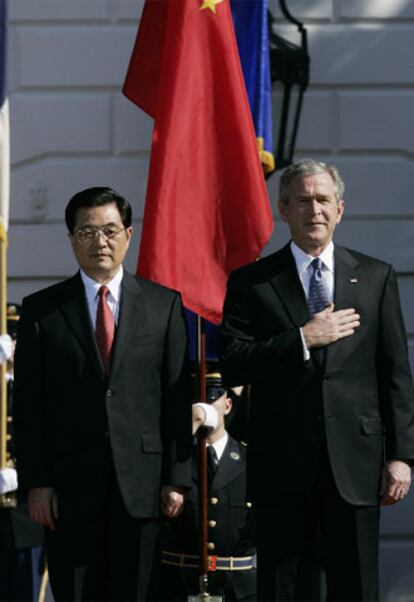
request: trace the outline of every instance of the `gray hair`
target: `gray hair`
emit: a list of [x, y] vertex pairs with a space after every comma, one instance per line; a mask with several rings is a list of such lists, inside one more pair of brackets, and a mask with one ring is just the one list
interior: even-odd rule
[[298, 176], [305, 176], [323, 173], [328, 173], [332, 178], [335, 188], [335, 196], [338, 203], [343, 198], [345, 187], [344, 183], [336, 167], [324, 163], [313, 159], [303, 159], [291, 165], [285, 170], [280, 178], [279, 185], [279, 197], [280, 201], [287, 205], [290, 195], [291, 185], [294, 179]]

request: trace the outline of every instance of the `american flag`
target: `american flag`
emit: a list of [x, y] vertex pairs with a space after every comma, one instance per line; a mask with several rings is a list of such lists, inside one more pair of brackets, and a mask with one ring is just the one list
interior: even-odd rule
[[6, 77], [7, 57], [7, 0], [0, 0], [0, 238], [5, 239], [8, 228], [9, 206], [10, 159], [9, 130], [9, 114], [8, 109]]

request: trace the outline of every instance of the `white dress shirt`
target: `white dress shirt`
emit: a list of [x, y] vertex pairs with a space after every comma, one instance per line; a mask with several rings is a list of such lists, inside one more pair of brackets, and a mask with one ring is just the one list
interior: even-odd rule
[[[81, 270], [80, 271], [81, 278], [84, 285], [88, 308], [93, 327], [95, 330], [98, 304], [99, 300], [98, 292], [102, 285], [88, 276]], [[109, 290], [109, 293], [107, 297], [107, 303], [114, 317], [115, 324], [117, 325], [119, 317], [119, 313], [121, 292], [121, 286], [123, 275], [122, 265], [114, 278], [105, 285]]]
[[227, 444], [229, 435], [226, 431], [223, 436], [211, 445], [214, 447], [218, 460], [220, 460], [223, 454], [225, 448]]
[[[310, 282], [312, 271], [310, 267], [311, 262], [316, 258], [303, 252], [292, 240], [291, 245], [291, 251], [295, 260], [296, 266], [305, 294], [308, 299]], [[331, 302], [333, 302], [334, 294], [334, 245], [332, 240], [319, 256], [322, 262], [321, 268], [324, 284]]]
[[[307, 254], [302, 250], [292, 241], [290, 247], [295, 261], [296, 267], [306, 298], [308, 300], [310, 283], [312, 272], [310, 265], [315, 257]], [[324, 283], [331, 303], [333, 302], [334, 296], [334, 278], [335, 274], [334, 261], [334, 243], [331, 241], [319, 256], [322, 262], [321, 269]], [[302, 328], [300, 328], [300, 333], [302, 341], [304, 361], [310, 360], [310, 352], [305, 341]]]

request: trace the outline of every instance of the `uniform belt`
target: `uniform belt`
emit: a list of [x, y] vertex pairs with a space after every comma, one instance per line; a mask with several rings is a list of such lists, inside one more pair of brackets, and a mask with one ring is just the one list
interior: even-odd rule
[[[234, 571], [249, 570], [254, 568], [253, 562], [254, 556], [234, 557], [225, 557], [209, 555], [208, 558], [208, 571]], [[196, 555], [180, 554], [163, 550], [162, 552], [161, 563], [184, 568], [199, 568], [199, 557]]]

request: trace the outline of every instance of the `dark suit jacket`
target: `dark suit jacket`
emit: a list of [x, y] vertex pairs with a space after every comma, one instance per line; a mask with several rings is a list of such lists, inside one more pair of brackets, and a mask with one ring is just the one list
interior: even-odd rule
[[92, 515], [102, 504], [107, 478], [105, 460], [110, 445], [116, 475], [127, 510], [134, 517], [153, 517], [158, 514], [160, 485], [167, 484], [187, 486], [190, 482], [191, 448], [191, 421], [186, 363], [186, 332], [179, 293], [124, 272], [119, 319], [110, 375], [106, 378], [92, 328], [83, 286], [79, 273], [70, 279], [34, 294], [24, 299], [19, 327], [15, 364], [15, 422], [17, 465], [21, 488], [52, 486], [57, 490], [60, 517], [74, 518]]
[[251, 414], [249, 456], [249, 488], [256, 504], [271, 507], [278, 495], [303, 497], [313, 486], [320, 463], [322, 448], [327, 448], [337, 486], [342, 496], [352, 504], [375, 504], [378, 500], [380, 473], [384, 459], [414, 459], [414, 401], [405, 334], [395, 274], [390, 265], [335, 245], [335, 309], [355, 308], [361, 317], [361, 325], [353, 335], [327, 346], [324, 366], [314, 361], [305, 362], [299, 328], [311, 318], [290, 248], [286, 246], [278, 252], [233, 273], [229, 281], [222, 332], [222, 370], [225, 380], [231, 385], [251, 383]]
[[[246, 448], [233, 439], [230, 436], [209, 489], [208, 521], [208, 542], [214, 544], [215, 548], [208, 553], [224, 557], [239, 557], [255, 555], [254, 527], [251, 504], [246, 496]], [[178, 554], [199, 555], [199, 514], [197, 462], [194, 456], [193, 467], [193, 486], [187, 494], [184, 511], [180, 517], [169, 522], [166, 532], [164, 549]], [[243, 598], [254, 594], [256, 590], [256, 570], [244, 571], [218, 571], [209, 573], [209, 593], [213, 595], [228, 594], [230, 588], [235, 592], [236, 598]], [[163, 564], [164, 578], [160, 579], [165, 586], [163, 598], [168, 599], [168, 589], [181, 590], [183, 599], [186, 594], [198, 594], [198, 569], [182, 569]], [[171, 579], [179, 580], [180, 584], [171, 586]], [[211, 498], [216, 498], [217, 503], [211, 504]]]

